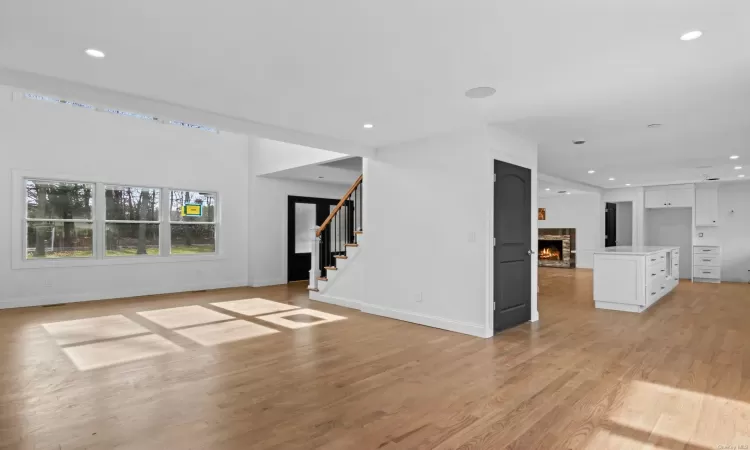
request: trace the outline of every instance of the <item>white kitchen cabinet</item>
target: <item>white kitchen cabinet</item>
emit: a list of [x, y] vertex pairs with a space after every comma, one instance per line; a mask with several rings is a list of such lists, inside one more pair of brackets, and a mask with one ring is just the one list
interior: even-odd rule
[[694, 246], [693, 269], [693, 282], [706, 282], [721, 283], [721, 269], [722, 263], [720, 246]]
[[696, 188], [695, 195], [695, 226], [718, 226], [718, 186], [701, 186]]
[[594, 251], [594, 286], [593, 291], [596, 308], [640, 313], [673, 290], [679, 284], [679, 247], [666, 246], [662, 247], [626, 247], [610, 247]]
[[645, 208], [663, 208], [667, 207], [667, 190], [650, 190], [645, 192]]
[[693, 207], [693, 197], [694, 199], [693, 189], [675, 189], [667, 191], [667, 201], [669, 207]]
[[676, 189], [655, 189], [645, 191], [645, 207], [653, 209], [658, 208], [687, 207], [693, 207], [693, 190], [690, 188], [678, 188]]

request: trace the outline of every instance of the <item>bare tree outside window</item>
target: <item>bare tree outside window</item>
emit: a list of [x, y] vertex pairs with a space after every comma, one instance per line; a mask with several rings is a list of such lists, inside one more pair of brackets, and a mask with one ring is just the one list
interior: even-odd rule
[[170, 191], [170, 225], [171, 233], [170, 254], [179, 254], [214, 253], [216, 249], [216, 240], [215, 236], [216, 226], [215, 218], [216, 208], [216, 194], [191, 191]]

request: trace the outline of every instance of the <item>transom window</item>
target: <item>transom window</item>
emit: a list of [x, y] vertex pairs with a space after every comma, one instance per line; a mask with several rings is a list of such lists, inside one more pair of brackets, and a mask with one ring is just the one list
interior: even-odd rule
[[[217, 194], [210, 192], [71, 181], [51, 181], [40, 179], [25, 179], [24, 256], [26, 260], [60, 259], [64, 258], [91, 259], [153, 258], [161, 256], [207, 254], [216, 253], [217, 228]], [[162, 198], [169, 198], [169, 208], [162, 208]]]

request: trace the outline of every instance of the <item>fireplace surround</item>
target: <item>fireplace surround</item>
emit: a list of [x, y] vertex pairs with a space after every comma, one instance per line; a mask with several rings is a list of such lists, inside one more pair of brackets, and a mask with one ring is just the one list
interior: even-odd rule
[[560, 228], [548, 229], [539, 229], [538, 244], [538, 265], [541, 266], [563, 268], [575, 268], [575, 229], [558, 229]]

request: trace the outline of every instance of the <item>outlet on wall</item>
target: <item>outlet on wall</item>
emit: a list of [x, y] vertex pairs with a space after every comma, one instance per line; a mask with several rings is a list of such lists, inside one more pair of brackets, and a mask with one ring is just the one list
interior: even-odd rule
[[423, 294], [420, 292], [415, 295], [415, 301], [419, 303], [421, 303], [423, 300]]

